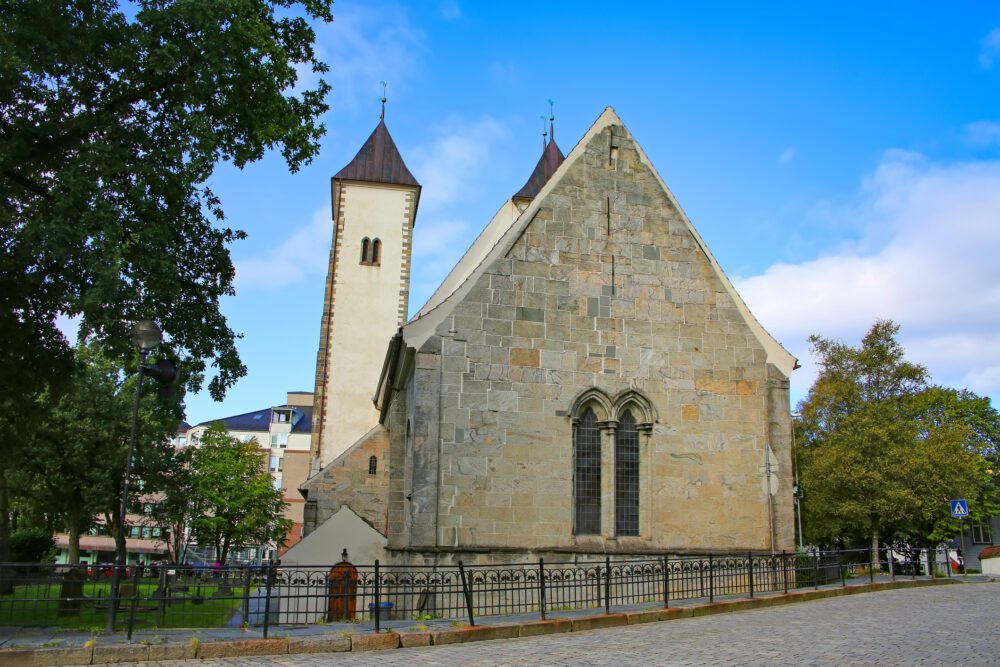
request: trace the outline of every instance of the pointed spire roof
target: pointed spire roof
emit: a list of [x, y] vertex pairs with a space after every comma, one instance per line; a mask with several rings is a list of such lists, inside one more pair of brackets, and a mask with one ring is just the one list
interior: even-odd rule
[[366, 141], [352, 161], [337, 173], [333, 178], [338, 179], [393, 184], [421, 187], [406, 166], [385, 124], [381, 119], [378, 125]]
[[551, 138], [544, 148], [543, 152], [530, 177], [521, 189], [512, 198], [535, 198], [540, 191], [563, 162], [565, 157], [554, 141], [554, 129], [550, 125]]

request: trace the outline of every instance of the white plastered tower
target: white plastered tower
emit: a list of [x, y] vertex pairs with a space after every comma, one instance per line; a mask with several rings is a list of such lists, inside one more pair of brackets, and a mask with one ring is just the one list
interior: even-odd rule
[[379, 423], [379, 414], [371, 400], [379, 378], [388, 342], [407, 318], [412, 236], [421, 188], [403, 161], [383, 121], [379, 123], [353, 160], [331, 179], [333, 235], [318, 349], [312, 435], [312, 475], [319, 471]]

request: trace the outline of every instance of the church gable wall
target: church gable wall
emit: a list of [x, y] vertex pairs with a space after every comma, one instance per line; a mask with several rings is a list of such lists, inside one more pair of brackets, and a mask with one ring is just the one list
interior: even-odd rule
[[[422, 504], [409, 521], [402, 500], [397, 515], [415, 531], [404, 540], [414, 547], [613, 550], [769, 549], [769, 509], [763, 479], [766, 443], [776, 471], [776, 548], [790, 547], [790, 455], [788, 429], [787, 377], [768, 377], [767, 357], [679, 213], [620, 125], [594, 136], [583, 155], [560, 178], [509, 253], [483, 273], [418, 355], [408, 402], [414, 421], [414, 444], [404, 447], [414, 472], [399, 484]], [[613, 430], [609, 415], [601, 416], [601, 533], [574, 535], [573, 436], [573, 401], [590, 388], [599, 388], [611, 403], [631, 389], [650, 403], [656, 416], [639, 433], [639, 536], [615, 536]]]

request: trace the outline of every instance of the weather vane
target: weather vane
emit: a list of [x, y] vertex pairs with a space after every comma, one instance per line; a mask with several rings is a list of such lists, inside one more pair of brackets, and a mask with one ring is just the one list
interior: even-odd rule
[[554, 103], [552, 99], [547, 99], [550, 106], [549, 124], [550, 126], [550, 142], [554, 142], [554, 113], [553, 106], [554, 108]]
[[546, 138], [548, 135], [548, 131], [546, 125], [546, 118], [543, 114], [539, 117], [542, 121], [543, 133], [542, 131], [543, 141], [543, 151], [546, 146]]
[[385, 109], [385, 105], [387, 101], [386, 93], [387, 83], [384, 81], [380, 81], [383, 91], [382, 95], [380, 99], [381, 103], [381, 109], [380, 120], [384, 120]]

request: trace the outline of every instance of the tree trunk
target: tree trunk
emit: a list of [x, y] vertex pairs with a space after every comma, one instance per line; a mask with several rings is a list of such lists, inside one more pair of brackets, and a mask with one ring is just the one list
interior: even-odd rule
[[[9, 508], [9, 492], [6, 477], [6, 468], [0, 466], [0, 563], [10, 562], [9, 547], [10, 517]], [[14, 592], [13, 582], [6, 569], [0, 569], [0, 594], [6, 595]]]
[[79, 511], [75, 506], [67, 515], [68, 541], [67, 565], [79, 565], [80, 561], [80, 533], [81, 535]]
[[878, 566], [879, 562], [879, 534], [877, 529], [874, 530], [872, 535], [871, 552], [871, 562]]

